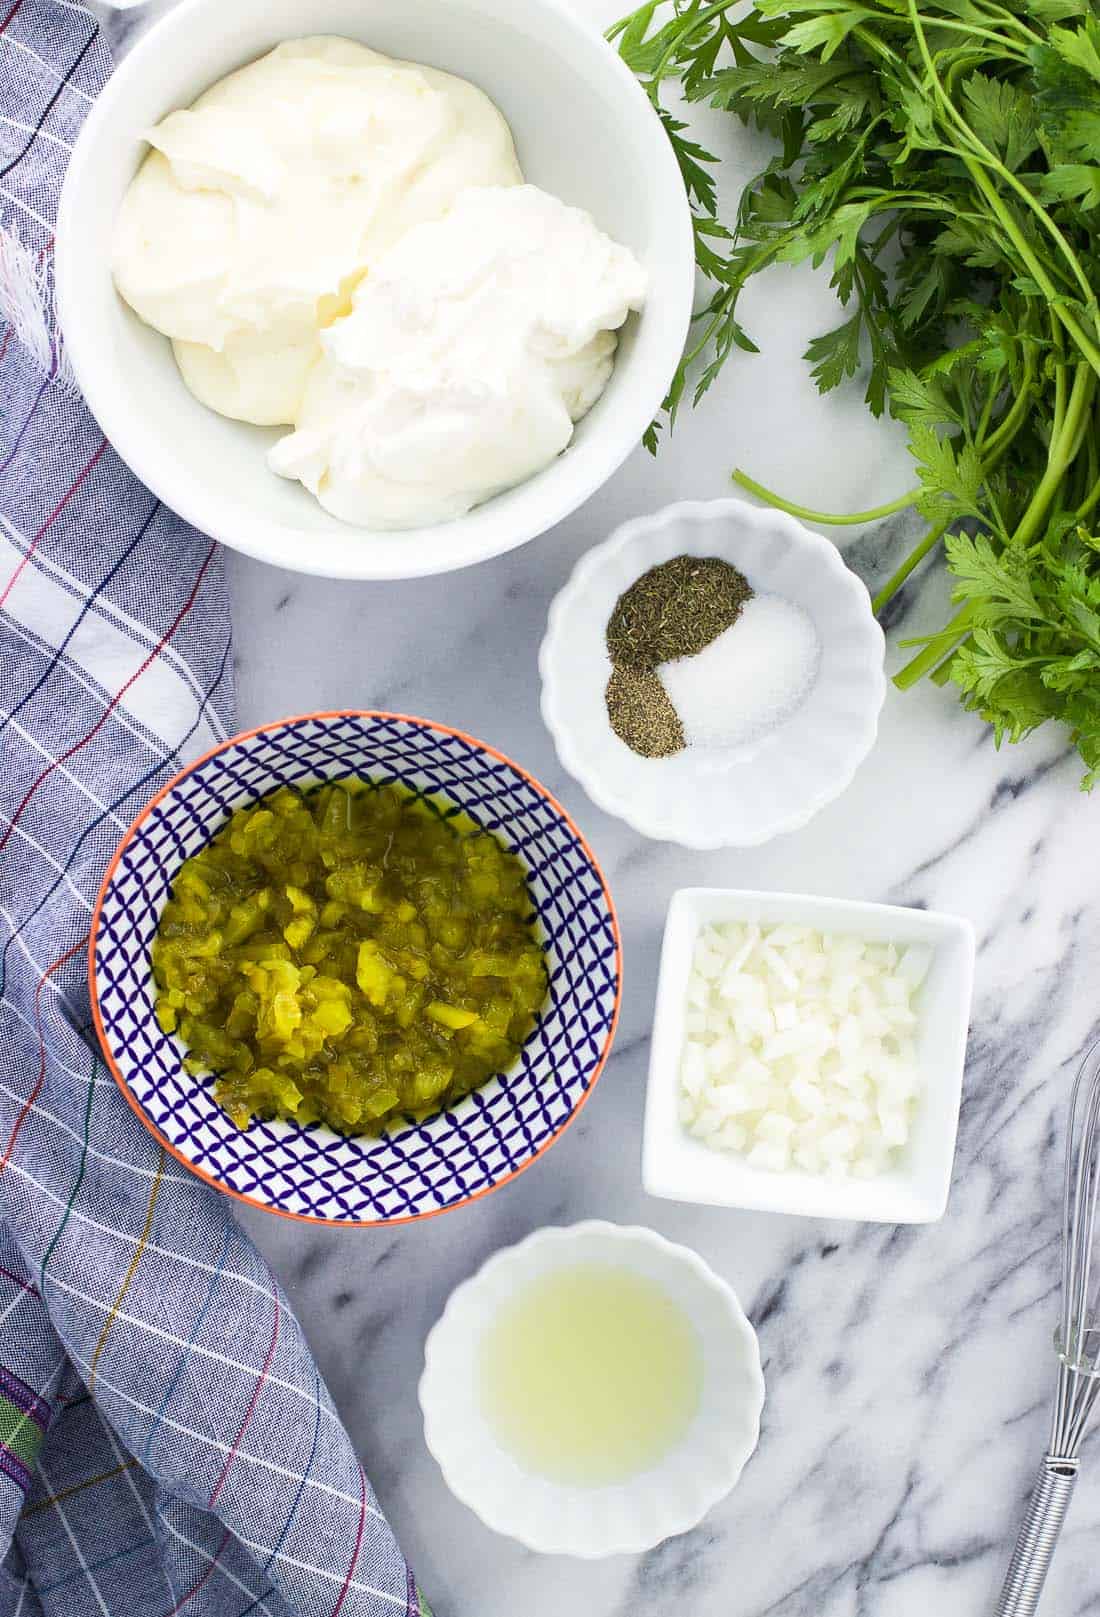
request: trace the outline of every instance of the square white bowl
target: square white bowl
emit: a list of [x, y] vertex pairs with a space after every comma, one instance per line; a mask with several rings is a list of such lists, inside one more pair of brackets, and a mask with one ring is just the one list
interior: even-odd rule
[[[643, 1183], [649, 1194], [674, 1200], [819, 1217], [892, 1223], [925, 1223], [940, 1219], [946, 1208], [955, 1149], [974, 973], [975, 944], [972, 926], [963, 918], [922, 910], [824, 897], [714, 888], [686, 888], [672, 895], [665, 928], [652, 1041], [643, 1148]], [[892, 1169], [873, 1179], [833, 1179], [792, 1169], [781, 1174], [752, 1167], [739, 1154], [713, 1149], [687, 1133], [678, 1116], [679, 1070], [685, 1035], [686, 995], [695, 941], [702, 925], [727, 922], [804, 925], [826, 933], [849, 933], [870, 941], [931, 946], [934, 958], [916, 999], [918, 1022], [917, 1051], [921, 1085], [910, 1138]]]

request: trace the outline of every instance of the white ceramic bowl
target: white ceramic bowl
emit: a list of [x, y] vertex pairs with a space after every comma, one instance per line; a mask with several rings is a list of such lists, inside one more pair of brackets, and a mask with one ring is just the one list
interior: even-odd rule
[[[427, 1340], [420, 1394], [427, 1443], [453, 1493], [490, 1527], [537, 1551], [592, 1559], [616, 1553], [639, 1553], [693, 1526], [733, 1487], [758, 1441], [764, 1386], [757, 1339], [733, 1292], [696, 1254], [646, 1229], [592, 1221], [565, 1228], [547, 1228], [492, 1256], [477, 1274], [456, 1289]], [[478, 1377], [480, 1341], [498, 1309], [522, 1286], [552, 1270], [588, 1261], [622, 1266], [658, 1284], [686, 1314], [699, 1335], [703, 1356], [703, 1385], [699, 1411], [679, 1445], [654, 1467], [622, 1483], [601, 1487], [569, 1487], [529, 1474], [499, 1446], [480, 1408]]]
[[[72, 157], [58, 216], [56, 258], [58, 304], [66, 345], [79, 383], [100, 426], [132, 469], [164, 502], [202, 530], [249, 555], [295, 570], [350, 578], [410, 577], [458, 568], [518, 546], [567, 515], [605, 481], [632, 449], [657, 410], [682, 350], [695, 285], [691, 231], [683, 185], [668, 142], [640, 86], [613, 50], [562, 0], [230, 0], [182, 0], [125, 56], [87, 118]], [[144, 153], [141, 131], [283, 39], [324, 32], [355, 38], [383, 52], [446, 69], [478, 84], [497, 102], [512, 126], [527, 179], [592, 213], [603, 230], [632, 248], [650, 272], [648, 305], [624, 330], [613, 378], [565, 453], [538, 475], [458, 520], [404, 533], [370, 535], [327, 514], [304, 489], [269, 472], [263, 454], [278, 432], [230, 421], [199, 405], [181, 381], [168, 342], [139, 321], [115, 293], [110, 272], [111, 242], [118, 205]]]
[[[679, 1201], [843, 1219], [897, 1223], [925, 1223], [940, 1219], [946, 1208], [955, 1149], [973, 984], [975, 947], [972, 925], [961, 917], [902, 907], [813, 896], [698, 888], [677, 890], [670, 903], [663, 946], [652, 1040], [643, 1150], [643, 1183], [650, 1194]], [[778, 1173], [753, 1168], [739, 1155], [710, 1148], [684, 1130], [677, 1115], [680, 1059], [685, 1037], [686, 993], [695, 941], [702, 925], [732, 921], [802, 925], [833, 933], [852, 933], [869, 940], [931, 946], [934, 960], [914, 1002], [918, 1015], [917, 1049], [921, 1087], [912, 1134], [895, 1167], [875, 1179], [834, 1180], [794, 1170]]]
[[[865, 586], [846, 566], [835, 546], [786, 514], [733, 499], [681, 503], [627, 523], [583, 557], [552, 605], [541, 653], [542, 712], [564, 767], [582, 784], [594, 802], [648, 836], [699, 849], [756, 845], [806, 824], [818, 810], [841, 793], [872, 746], [885, 693], [883, 634], [873, 615]], [[605, 646], [605, 628], [618, 597], [648, 568], [682, 554], [721, 557], [739, 568], [758, 592], [775, 592], [802, 606], [814, 621], [822, 647], [817, 681], [800, 709], [761, 740], [721, 753], [690, 749], [667, 759], [642, 759], [613, 734], [602, 698], [611, 669]]]

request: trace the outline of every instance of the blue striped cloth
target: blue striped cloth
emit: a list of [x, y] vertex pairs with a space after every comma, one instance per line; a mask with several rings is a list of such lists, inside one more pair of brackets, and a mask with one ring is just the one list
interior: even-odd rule
[[0, 0], [0, 943], [0, 1613], [5, 1617], [247, 1617], [390, 1617], [427, 1611], [276, 1281], [231, 1218], [229, 1203], [166, 1157], [130, 1111], [95, 1049], [86, 986], [86, 946], [92, 900], [109, 856], [128, 822], [164, 779], [233, 729], [230, 618], [218, 549], [162, 508], [126, 471], [75, 394], [52, 320], [52, 224], [67, 152], [110, 64], [93, 17], [72, 0]]

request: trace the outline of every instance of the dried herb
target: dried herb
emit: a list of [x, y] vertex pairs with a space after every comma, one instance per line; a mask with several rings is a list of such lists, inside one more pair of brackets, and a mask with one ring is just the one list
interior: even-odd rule
[[684, 730], [678, 715], [657, 675], [653, 672], [614, 668], [606, 688], [606, 703], [611, 726], [615, 734], [636, 753], [648, 758], [666, 757], [681, 751], [685, 744]]
[[753, 592], [746, 579], [734, 566], [719, 558], [682, 555], [646, 570], [619, 598], [606, 628], [607, 651], [615, 668], [651, 671], [666, 661], [697, 654], [730, 627]]

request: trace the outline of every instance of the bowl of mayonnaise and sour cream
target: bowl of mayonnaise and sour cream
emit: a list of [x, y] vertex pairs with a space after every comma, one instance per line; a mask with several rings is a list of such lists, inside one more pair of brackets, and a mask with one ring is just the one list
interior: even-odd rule
[[690, 318], [694, 278], [689, 210], [676, 164], [656, 115], [625, 65], [566, 0], [237, 0], [181, 0], [124, 59], [89, 115], [74, 151], [59, 210], [56, 252], [58, 310], [70, 362], [94, 415], [120, 454], [159, 498], [199, 528], [243, 552], [294, 570], [353, 578], [407, 577], [455, 569], [508, 550], [545, 531], [600, 487], [638, 442], [673, 376]]

